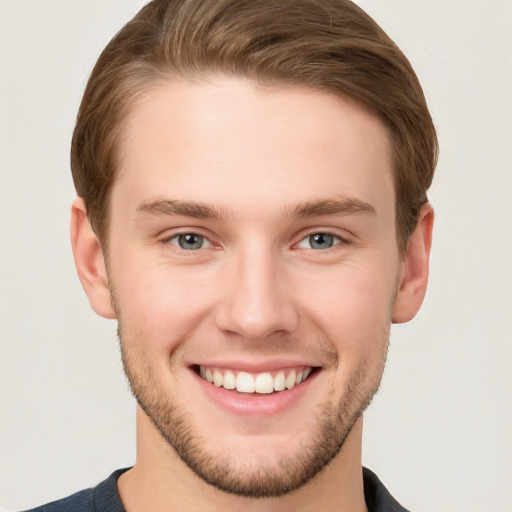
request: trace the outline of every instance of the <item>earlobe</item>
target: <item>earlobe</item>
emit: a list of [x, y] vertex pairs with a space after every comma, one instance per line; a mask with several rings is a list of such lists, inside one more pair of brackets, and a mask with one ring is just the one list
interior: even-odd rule
[[432, 233], [434, 214], [431, 204], [425, 203], [420, 210], [416, 227], [410, 236], [402, 262], [392, 318], [393, 323], [403, 323], [412, 319], [419, 310], [425, 295], [428, 281], [430, 252], [432, 240]]
[[83, 287], [88, 297], [91, 306], [96, 313], [105, 318], [116, 318], [112, 303], [104, 257], [100, 243], [91, 226], [87, 214], [87, 210], [83, 199], [77, 198], [73, 203], [71, 211], [71, 223], [70, 230], [73, 253], [78, 274]]

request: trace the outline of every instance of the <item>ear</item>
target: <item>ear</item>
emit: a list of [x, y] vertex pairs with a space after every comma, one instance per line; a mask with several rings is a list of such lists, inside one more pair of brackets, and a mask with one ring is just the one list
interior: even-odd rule
[[412, 319], [418, 312], [425, 296], [429, 271], [429, 261], [432, 238], [432, 233], [434, 214], [432, 206], [428, 202], [420, 208], [417, 224], [408, 241], [406, 250], [401, 263], [397, 293], [392, 318], [393, 323], [403, 323]]
[[113, 308], [103, 252], [100, 243], [91, 226], [87, 214], [87, 210], [83, 199], [78, 198], [72, 203], [70, 232], [73, 252], [76, 266], [81, 283], [88, 297], [92, 309], [102, 317], [111, 319], [115, 318], [115, 313]]

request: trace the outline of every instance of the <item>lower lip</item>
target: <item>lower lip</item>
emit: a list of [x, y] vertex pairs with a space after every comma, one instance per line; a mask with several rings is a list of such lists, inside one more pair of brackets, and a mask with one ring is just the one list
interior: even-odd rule
[[310, 387], [320, 372], [316, 371], [311, 374], [308, 379], [291, 389], [269, 394], [243, 394], [239, 393], [234, 390], [227, 390], [222, 387], [218, 387], [201, 378], [196, 372], [191, 369], [191, 373], [202, 390], [212, 401], [221, 407], [234, 414], [242, 416], [269, 416], [277, 414], [286, 410], [291, 407], [300, 400]]

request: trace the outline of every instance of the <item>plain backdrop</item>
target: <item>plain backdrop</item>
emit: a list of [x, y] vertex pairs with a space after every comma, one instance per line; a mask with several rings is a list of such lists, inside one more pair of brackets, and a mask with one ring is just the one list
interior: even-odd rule
[[[440, 139], [441, 155], [431, 198], [437, 213], [429, 291], [422, 311], [411, 324], [393, 327], [390, 354], [381, 390], [365, 416], [364, 464], [374, 469], [400, 502], [415, 511], [512, 512], [512, 461], [512, 4], [511, 0], [359, 0], [360, 4], [381, 24], [411, 60], [423, 84]], [[90, 309], [75, 273], [68, 237], [69, 208], [74, 195], [68, 161], [74, 119], [86, 79], [98, 55], [109, 39], [144, 3], [138, 0], [0, 0], [0, 510], [15, 510], [37, 505], [98, 483], [117, 468], [134, 464], [134, 405], [123, 376], [113, 322], [98, 318]]]

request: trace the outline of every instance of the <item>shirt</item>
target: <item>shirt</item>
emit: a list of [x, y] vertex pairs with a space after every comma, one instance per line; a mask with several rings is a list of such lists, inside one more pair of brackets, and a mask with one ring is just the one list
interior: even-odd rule
[[[116, 470], [111, 476], [93, 488], [83, 490], [68, 497], [24, 512], [126, 512], [122, 504], [117, 487], [117, 481], [120, 475], [130, 468]], [[369, 512], [408, 512], [391, 495], [375, 474], [367, 468], [363, 468], [363, 475], [365, 499]]]

